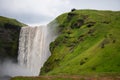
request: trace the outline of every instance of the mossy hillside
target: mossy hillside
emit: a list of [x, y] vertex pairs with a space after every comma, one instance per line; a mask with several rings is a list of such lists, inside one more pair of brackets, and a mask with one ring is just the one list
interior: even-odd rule
[[25, 24], [21, 23], [14, 19], [1, 16], [0, 17], [0, 59], [2, 60], [6, 58], [17, 58], [18, 46], [18, 42], [19, 38], [20, 28], [23, 26], [25, 26]]
[[114, 73], [120, 73], [120, 44], [120, 35], [119, 37], [120, 31], [120, 11], [107, 11], [87, 10], [77, 10], [67, 13], [63, 14], [57, 17], [56, 20], [58, 21], [59, 25], [59, 32], [61, 33], [57, 38], [55, 41], [50, 44], [51, 55], [41, 70], [41, 74], [44, 75], [66, 75], [64, 74], [71, 75], [87, 74], [91, 74]]

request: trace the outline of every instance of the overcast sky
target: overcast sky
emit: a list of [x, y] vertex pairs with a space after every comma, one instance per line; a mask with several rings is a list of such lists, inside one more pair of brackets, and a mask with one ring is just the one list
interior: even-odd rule
[[14, 18], [24, 23], [31, 25], [35, 25], [46, 24], [53, 20], [56, 17], [62, 13], [70, 11], [72, 8], [81, 9], [90, 9], [107, 10], [112, 10], [117, 11], [115, 10], [119, 11], [118, 10], [120, 11], [120, 0], [0, 0], [0, 15], [3, 16]]

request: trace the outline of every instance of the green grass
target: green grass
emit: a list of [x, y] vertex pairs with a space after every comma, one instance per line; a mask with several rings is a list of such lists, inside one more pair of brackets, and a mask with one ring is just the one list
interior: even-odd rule
[[[104, 74], [102, 73], [113, 74], [120, 73], [120, 35], [120, 11], [107, 11], [87, 10], [76, 10], [76, 11], [65, 13], [57, 17], [56, 19], [59, 25], [59, 32], [61, 33], [54, 42], [52, 42], [50, 46], [51, 54], [52, 54], [44, 65], [41, 71], [41, 74], [44, 75], [65, 75], [63, 74], [72, 75], [77, 75], [96, 74]], [[85, 22], [81, 25], [75, 25], [81, 23], [79, 20], [81, 20]], [[68, 17], [68, 15], [70, 13], [75, 15]], [[91, 24], [94, 24], [89, 27], [87, 26]]]
[[0, 17], [0, 27], [4, 27], [5, 24], [9, 24], [18, 26], [21, 27], [26, 25], [22, 23], [21, 23], [15, 19], [5, 17], [1, 16]]

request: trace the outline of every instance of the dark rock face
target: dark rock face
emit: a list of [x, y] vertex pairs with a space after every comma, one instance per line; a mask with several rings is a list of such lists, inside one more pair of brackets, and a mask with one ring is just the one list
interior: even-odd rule
[[0, 26], [0, 60], [4, 60], [6, 58], [11, 58], [17, 60], [18, 47], [19, 39], [19, 35], [21, 27], [22, 26], [18, 26], [13, 24], [5, 23], [4, 26]]
[[75, 11], [77, 9], [74, 8], [70, 10], [72, 11], [71, 12]]
[[17, 60], [18, 46], [19, 40], [19, 36], [20, 30], [22, 26], [26, 26], [26, 25], [20, 22], [15, 19], [5, 17], [1, 16], [0, 17], [0, 61], [2, 61], [7, 58], [12, 59], [14, 59], [16, 61]]

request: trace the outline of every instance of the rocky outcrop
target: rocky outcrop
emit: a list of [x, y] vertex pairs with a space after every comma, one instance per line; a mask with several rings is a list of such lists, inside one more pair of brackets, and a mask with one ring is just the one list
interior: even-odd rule
[[10, 58], [14, 59], [12, 58], [16, 59], [17, 57], [18, 47], [19, 35], [21, 27], [25, 25], [21, 23], [14, 19], [7, 18], [0, 16], [0, 60], [4, 60], [6, 58]]

